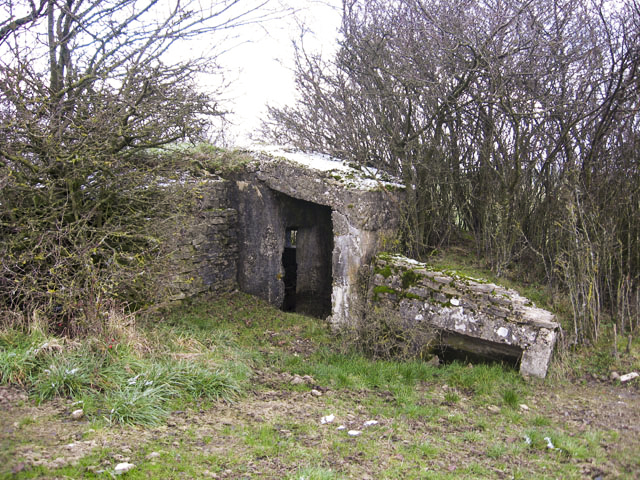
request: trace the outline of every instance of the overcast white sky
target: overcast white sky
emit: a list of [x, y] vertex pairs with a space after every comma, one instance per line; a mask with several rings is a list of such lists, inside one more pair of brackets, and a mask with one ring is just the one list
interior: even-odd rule
[[328, 54], [333, 53], [341, 18], [341, 0], [273, 0], [298, 10], [297, 14], [259, 26], [254, 26], [240, 30], [237, 42], [241, 44], [219, 58], [220, 64], [228, 70], [227, 79], [232, 82], [231, 88], [224, 93], [229, 100], [227, 104], [235, 113], [228, 118], [236, 125], [231, 126], [231, 136], [235, 138], [235, 143], [240, 145], [249, 143], [251, 134], [259, 128], [261, 118], [265, 117], [267, 104], [280, 106], [293, 101], [295, 93], [293, 69], [293, 50], [292, 41], [300, 37], [300, 26], [303, 22], [309, 31], [305, 34], [305, 47]]
[[[230, 82], [230, 87], [223, 91], [223, 108], [235, 112], [227, 118], [233, 123], [228, 128], [230, 138], [238, 145], [248, 144], [252, 133], [256, 132], [266, 114], [266, 105], [282, 106], [287, 103], [292, 103], [295, 97], [293, 45], [293, 40], [300, 38], [302, 25], [306, 26], [304, 40], [306, 49], [330, 56], [335, 50], [342, 9], [342, 0], [269, 0], [266, 9], [251, 13], [247, 18], [254, 18], [263, 12], [268, 15], [274, 11], [294, 10], [294, 14], [282, 15], [265, 23], [233, 28], [227, 31], [223, 30], [207, 38], [200, 37], [192, 43], [176, 44], [176, 49], [169, 54], [174, 60], [194, 54], [219, 53], [219, 49], [234, 47], [216, 58], [225, 71], [224, 82]], [[7, 18], [12, 15], [19, 17], [29, 12], [29, 5], [25, 0], [12, 3], [12, 11], [0, 0], [0, 12]], [[228, 13], [232, 16], [250, 10], [265, 0], [240, 0]], [[209, 1], [217, 9], [232, 2], [205, 0], [201, 2], [204, 9]], [[205, 85], [211, 81], [210, 87], [217, 90], [220, 85], [220, 78], [203, 78]], [[174, 8], [174, 0], [164, 0], [159, 5], [159, 13], [164, 7], [170, 11]], [[229, 40], [226, 35], [234, 37]]]

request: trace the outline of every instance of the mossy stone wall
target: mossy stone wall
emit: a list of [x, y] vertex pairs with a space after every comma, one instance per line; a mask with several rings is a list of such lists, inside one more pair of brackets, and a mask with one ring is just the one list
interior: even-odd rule
[[206, 180], [199, 180], [196, 188], [182, 188], [183, 194], [189, 196], [186, 208], [175, 216], [165, 234], [166, 240], [170, 249], [168, 273], [169, 295], [168, 300], [178, 300], [204, 293], [220, 293], [233, 290], [237, 285], [237, 256], [238, 252], [237, 235], [238, 212], [230, 205], [230, 182], [216, 176]]
[[379, 254], [374, 260], [368, 298], [368, 302], [394, 309], [409, 325], [425, 323], [441, 332], [440, 338], [443, 345], [485, 356], [513, 357], [520, 362], [520, 371], [527, 376], [545, 377], [550, 360], [559, 326], [550, 312], [535, 307], [531, 301], [512, 290], [490, 283], [451, 272], [434, 269], [423, 263], [397, 255]]

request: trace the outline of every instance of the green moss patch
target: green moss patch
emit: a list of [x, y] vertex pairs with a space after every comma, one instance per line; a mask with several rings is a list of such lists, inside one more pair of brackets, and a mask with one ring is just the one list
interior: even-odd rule
[[412, 270], [406, 270], [402, 275], [402, 283], [403, 289], [406, 289], [416, 284], [420, 278], [421, 278], [419, 274]]
[[374, 287], [373, 292], [373, 298], [374, 302], [379, 300], [379, 295], [382, 294], [394, 294], [398, 295], [399, 293], [398, 291], [387, 286], [383, 285], [378, 285]]
[[380, 274], [381, 275], [386, 279], [390, 277], [393, 273], [391, 267], [388, 265], [386, 265], [383, 267], [376, 266], [374, 270], [376, 274]]

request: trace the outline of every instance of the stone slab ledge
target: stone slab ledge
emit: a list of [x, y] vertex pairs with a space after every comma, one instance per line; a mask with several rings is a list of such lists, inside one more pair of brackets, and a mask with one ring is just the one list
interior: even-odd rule
[[486, 356], [519, 357], [520, 370], [523, 375], [545, 378], [560, 326], [552, 313], [537, 307], [528, 299], [510, 289], [451, 271], [434, 269], [426, 264], [399, 255], [379, 254], [373, 262], [373, 281], [370, 290], [370, 302], [381, 302], [397, 311], [400, 316], [408, 322], [426, 322], [442, 333], [441, 341], [455, 348]]

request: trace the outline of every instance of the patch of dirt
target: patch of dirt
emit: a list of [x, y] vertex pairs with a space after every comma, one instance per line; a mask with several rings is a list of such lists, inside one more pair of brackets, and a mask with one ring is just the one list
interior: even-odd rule
[[[72, 403], [60, 400], [39, 406], [32, 405], [23, 391], [14, 387], [0, 387], [0, 475], [27, 470], [40, 464], [51, 469], [78, 462], [99, 448], [109, 452], [90, 468], [95, 472], [110, 471], [120, 462], [139, 463], [170, 460], [177, 450], [180, 454], [222, 459], [223, 468], [215, 473], [210, 472], [207, 465], [202, 465], [202, 478], [283, 478], [291, 473], [292, 466], [286, 462], [286, 450], [279, 455], [257, 455], [246, 442], [246, 432], [265, 426], [284, 445], [294, 442], [321, 455], [323, 467], [347, 473], [354, 478], [377, 478], [376, 474], [394, 462], [405, 462], [403, 448], [421, 442], [437, 444], [438, 440], [458, 435], [459, 441], [452, 443], [434, 458], [427, 458], [414, 469], [454, 473], [475, 463], [481, 463], [496, 478], [504, 478], [506, 473], [495, 466], [496, 462], [487, 461], [486, 452], [473, 442], [474, 424], [467, 421], [475, 407], [463, 396], [457, 405], [442, 406], [443, 387], [425, 386], [432, 392], [427, 402], [441, 406], [448, 412], [440, 419], [402, 419], [400, 428], [395, 418], [374, 417], [358, 400], [370, 394], [385, 403], [396, 403], [390, 392], [325, 391], [319, 396], [290, 388], [293, 375], [266, 370], [257, 376], [259, 387], [234, 403], [219, 403], [208, 409], [175, 412], [164, 426], [147, 428], [135, 427], [108, 427], [94, 430], [86, 419], [71, 420]], [[621, 446], [628, 451], [640, 451], [640, 395], [634, 388], [602, 384], [575, 385], [566, 384], [554, 386], [536, 385], [527, 401], [530, 411], [521, 412], [523, 416], [543, 416], [551, 419], [553, 427], [569, 432], [600, 431], [616, 431], [617, 438], [601, 440], [601, 444], [610, 457], [596, 466], [588, 459], [571, 458], [566, 460], [578, 464], [585, 478], [616, 478], [634, 471], [633, 460], [618, 452]], [[366, 430], [363, 434], [375, 439], [380, 453], [374, 457], [354, 448], [345, 431], [336, 430], [342, 424], [346, 430]], [[524, 471], [537, 467], [531, 457], [506, 456], [500, 459], [509, 468]], [[495, 441], [509, 445], [523, 441], [511, 432], [498, 428], [495, 432]], [[320, 418], [329, 413], [336, 413], [335, 423], [320, 426]], [[223, 463], [229, 452], [243, 460], [242, 465]], [[157, 449], [160, 460], [148, 459], [148, 444]], [[373, 417], [380, 422], [368, 430], [362, 425]]]
[[1, 386], [0, 391], [0, 467], [0, 472], [6, 469], [15, 473], [30, 467], [41, 465], [54, 469], [70, 464], [75, 464], [99, 445], [94, 441], [79, 441], [82, 436], [78, 427], [78, 422], [60, 419], [68, 418], [71, 412], [62, 402], [57, 400], [38, 406], [34, 405], [23, 390], [12, 386]]
[[617, 437], [615, 444], [604, 444], [603, 448], [612, 454], [606, 461], [607, 470], [595, 469], [586, 471], [587, 474], [593, 474], [593, 479], [599, 475], [605, 478], [616, 478], [620, 475], [635, 472], [640, 479], [640, 473], [637, 459], [627, 458], [621, 451], [640, 452], [640, 394], [634, 385], [621, 386], [605, 382], [591, 382], [583, 385], [570, 384], [551, 388], [541, 388], [536, 392], [536, 396], [545, 414], [554, 420], [554, 424], [565, 425], [568, 431], [595, 431], [614, 432]]
[[266, 330], [264, 333], [271, 345], [287, 352], [304, 356], [309, 356], [316, 351], [317, 347], [315, 343], [309, 339], [300, 337], [301, 327], [293, 327], [279, 331]]
[[550, 400], [548, 408], [553, 416], [558, 420], [563, 420], [581, 430], [591, 427], [602, 430], [614, 430], [625, 436], [637, 437], [640, 433], [640, 393], [631, 386], [627, 387], [595, 383], [584, 385], [569, 385], [565, 387], [557, 387], [551, 391], [539, 392], [542, 396], [546, 392], [546, 397]]

